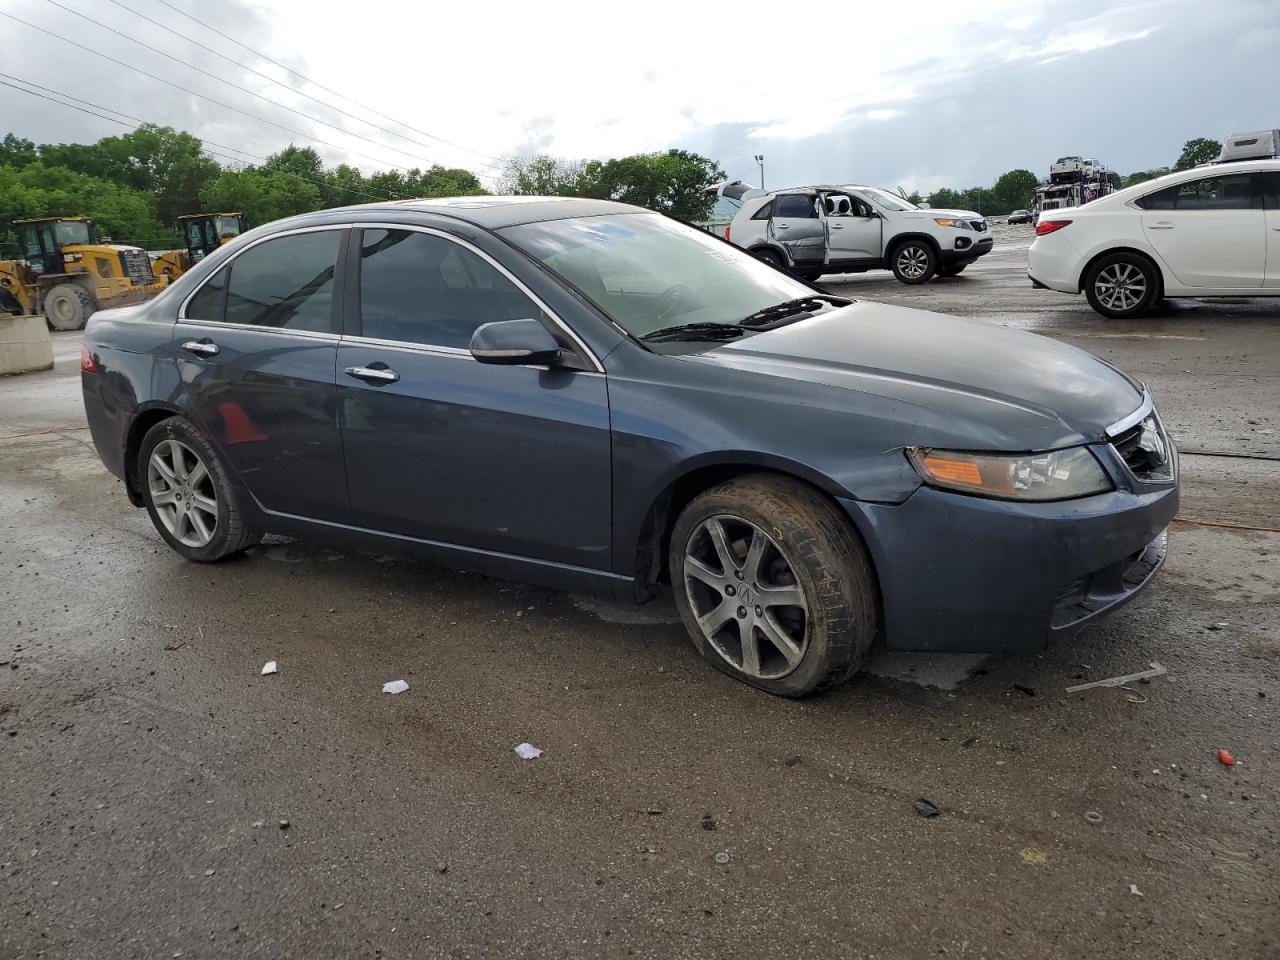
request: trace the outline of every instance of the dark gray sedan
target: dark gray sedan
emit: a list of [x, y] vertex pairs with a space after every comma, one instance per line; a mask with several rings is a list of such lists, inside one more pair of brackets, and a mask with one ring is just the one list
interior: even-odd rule
[[830, 296], [707, 234], [652, 212], [603, 201], [504, 197], [388, 203], [310, 214], [261, 227], [220, 248], [148, 304], [96, 313], [86, 329], [82, 381], [88, 421], [100, 456], [175, 551], [194, 562], [222, 560], [272, 532], [384, 551], [393, 548], [496, 576], [644, 601], [668, 581], [695, 646], [717, 669], [776, 694], [801, 696], [850, 676], [875, 642], [894, 649], [969, 651], [1033, 649], [1135, 596], [1159, 567], [1178, 500], [1177, 456], [1142, 385], [1093, 356], [1052, 340], [976, 322]]

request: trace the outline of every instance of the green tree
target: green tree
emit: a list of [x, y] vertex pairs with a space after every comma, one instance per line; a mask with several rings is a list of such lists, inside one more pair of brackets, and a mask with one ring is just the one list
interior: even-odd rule
[[[1015, 209], [1030, 209], [1034, 200], [1034, 193], [1038, 183], [1037, 177], [1030, 171], [1023, 169], [1013, 169], [999, 176], [991, 190], [991, 201], [995, 208], [992, 213], [1008, 213]], [[988, 211], [978, 211], [984, 213]]]
[[1221, 144], [1217, 141], [1209, 138], [1199, 137], [1186, 141], [1178, 158], [1173, 167], [1175, 171], [1185, 170], [1216, 159], [1221, 151]]
[[1121, 187], [1128, 187], [1154, 179], [1169, 173], [1170, 169], [1167, 167], [1157, 167], [1149, 170], [1132, 172], [1121, 179]]
[[931, 207], [940, 208], [955, 208], [961, 205], [965, 198], [958, 192], [949, 188], [944, 187], [934, 191], [929, 195], [928, 200]]
[[636, 155], [604, 161], [590, 161], [584, 167], [580, 183], [581, 195], [627, 203], [662, 212], [686, 221], [706, 220], [717, 198], [703, 189], [709, 184], [726, 178], [726, 174], [714, 161], [688, 151], [672, 149], [665, 152]]
[[242, 211], [252, 224], [258, 225], [282, 218], [316, 210], [321, 207], [320, 187], [290, 171], [247, 168], [240, 171], [225, 170], [214, 180], [205, 185], [201, 193], [202, 208], [212, 211]]
[[0, 165], [10, 165], [17, 168], [36, 162], [38, 158], [36, 145], [30, 140], [19, 138], [9, 132], [0, 143]]
[[498, 193], [510, 195], [563, 196], [579, 196], [585, 163], [581, 161], [573, 161], [544, 154], [539, 154], [531, 157], [513, 157], [508, 160], [504, 171], [499, 181]]

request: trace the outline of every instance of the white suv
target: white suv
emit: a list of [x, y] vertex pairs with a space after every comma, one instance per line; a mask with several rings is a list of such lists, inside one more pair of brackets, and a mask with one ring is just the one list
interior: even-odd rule
[[1204, 166], [1167, 175], [1095, 200], [1082, 207], [1042, 212], [1028, 259], [1028, 274], [1034, 285], [1069, 293], [1084, 293], [1095, 311], [1110, 318], [1136, 317], [1162, 297], [1280, 296], [1280, 160], [1253, 160]]
[[890, 192], [873, 187], [851, 185], [800, 187], [766, 193], [737, 184], [724, 187], [722, 193], [743, 202], [725, 237], [769, 263], [812, 281], [825, 274], [861, 272], [881, 268], [891, 269], [899, 281], [908, 284], [925, 283], [936, 275], [954, 276], [993, 247], [985, 218], [975, 212], [921, 208]]

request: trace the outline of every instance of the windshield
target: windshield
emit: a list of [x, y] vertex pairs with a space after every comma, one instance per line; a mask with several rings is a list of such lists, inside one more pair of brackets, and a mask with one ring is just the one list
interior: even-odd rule
[[240, 225], [239, 218], [235, 217], [219, 217], [215, 219], [217, 235], [218, 239], [238, 236], [240, 232]]
[[815, 295], [813, 289], [760, 262], [747, 252], [715, 238], [705, 232], [657, 214], [623, 214], [532, 223], [503, 229], [502, 234], [530, 255], [567, 279], [635, 338], [672, 325], [692, 323], [733, 324], [752, 314], [781, 302]]
[[882, 208], [892, 211], [900, 211], [921, 209], [914, 204], [896, 195], [877, 188], [862, 188], [861, 192], [869, 199]]
[[89, 222], [81, 221], [61, 221], [54, 225], [55, 239], [59, 246], [74, 244], [90, 244]]

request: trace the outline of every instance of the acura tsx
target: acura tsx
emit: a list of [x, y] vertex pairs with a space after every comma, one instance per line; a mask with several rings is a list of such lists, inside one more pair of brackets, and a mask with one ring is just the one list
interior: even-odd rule
[[1134, 597], [1161, 565], [1178, 499], [1178, 457], [1143, 385], [1092, 355], [1052, 340], [979, 322], [831, 296], [706, 233], [651, 211], [602, 200], [486, 197], [386, 203], [307, 214], [260, 227], [221, 247], [147, 304], [96, 313], [86, 329], [81, 374], [88, 422], [100, 457], [176, 553], [202, 563], [237, 554], [271, 533], [411, 554], [490, 575], [641, 601], [667, 582], [696, 649], [720, 671], [773, 693], [798, 697], [852, 676], [874, 642], [895, 650], [985, 651], [1034, 649]]

